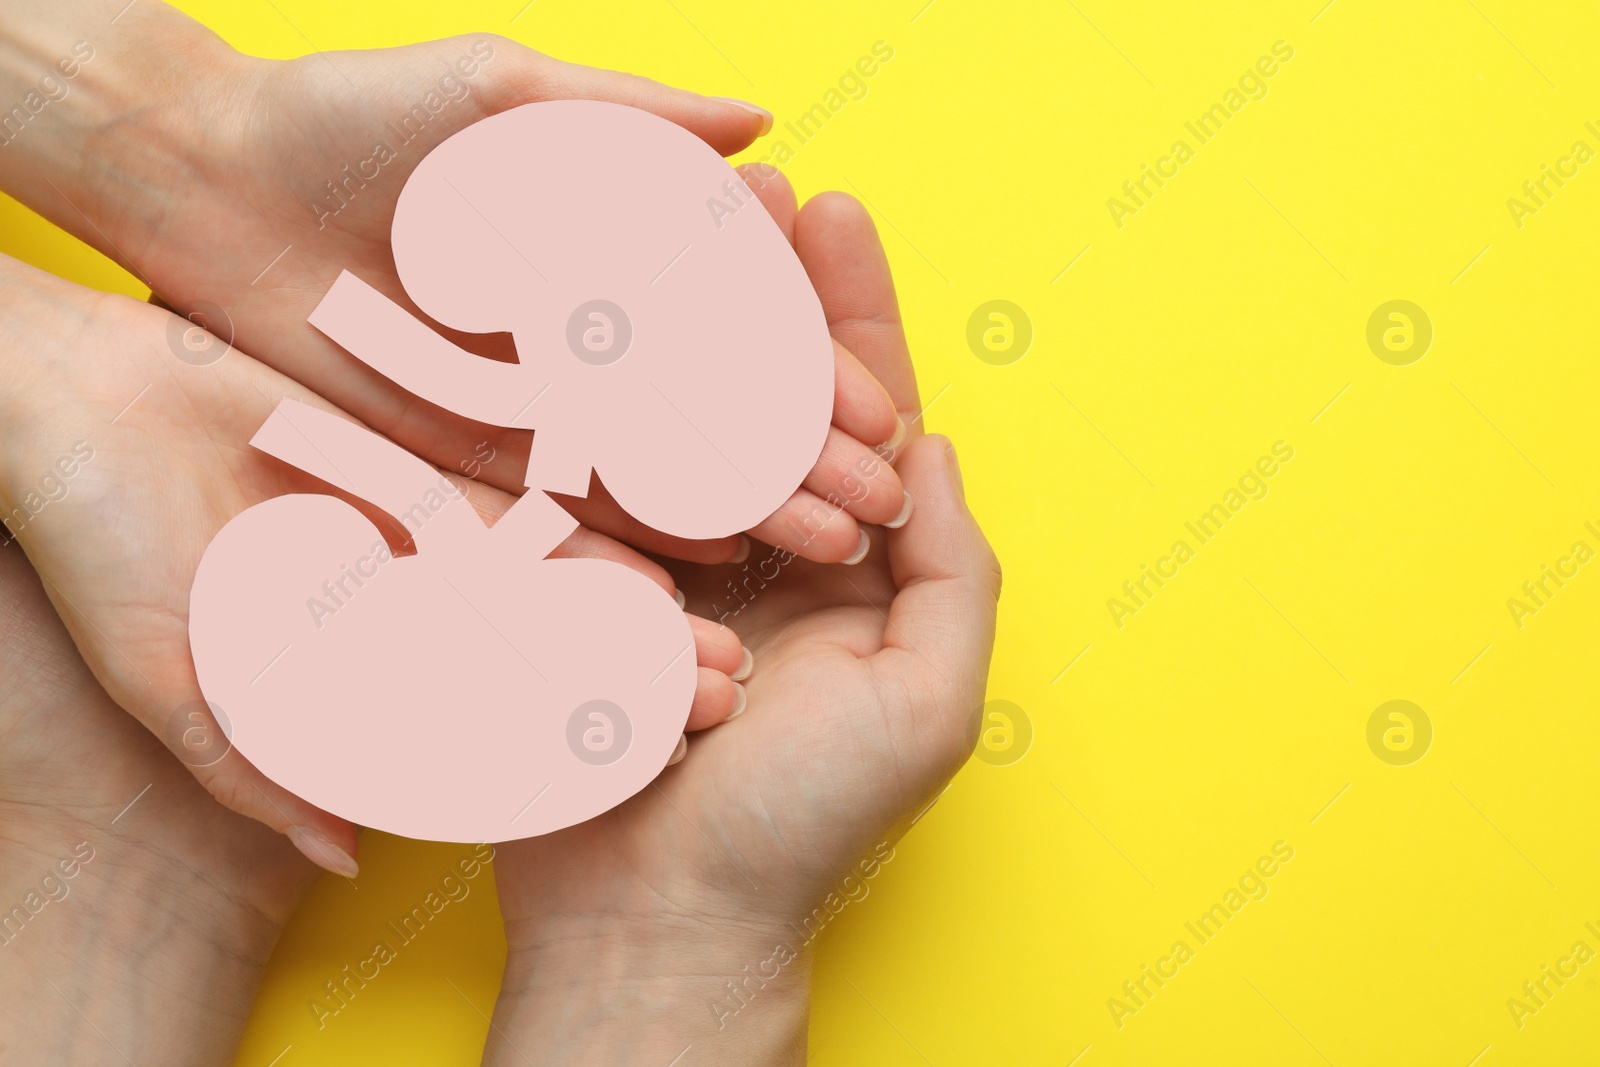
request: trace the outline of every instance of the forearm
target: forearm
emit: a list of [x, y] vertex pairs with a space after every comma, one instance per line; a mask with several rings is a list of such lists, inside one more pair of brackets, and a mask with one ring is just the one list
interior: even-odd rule
[[206, 92], [206, 73], [236, 55], [204, 26], [156, 0], [49, 0], [0, 0], [0, 189], [135, 271], [142, 245], [180, 205], [176, 197], [193, 165], [186, 151], [205, 109], [195, 107], [195, 97]]
[[596, 936], [544, 937], [537, 949], [518, 950], [516, 933], [482, 1062], [491, 1067], [635, 1067], [639, 1064], [735, 1063], [756, 1067], [796, 1067], [805, 1063], [811, 962], [797, 934], [709, 931], [700, 936], [654, 935], [646, 939], [610, 932]]
[[214, 1064], [230, 1062], [276, 938], [316, 874], [281, 837], [218, 806], [157, 738], [110, 701], [73, 651], [39, 581], [17, 547], [0, 548], [0, 826], [0, 1064]]

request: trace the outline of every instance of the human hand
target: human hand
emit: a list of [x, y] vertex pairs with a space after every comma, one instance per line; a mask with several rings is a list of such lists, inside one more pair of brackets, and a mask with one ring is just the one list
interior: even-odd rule
[[[252, 505], [290, 492], [332, 492], [361, 509], [396, 547], [410, 537], [398, 519], [248, 446], [251, 437], [285, 396], [331, 411], [325, 400], [238, 352], [211, 366], [194, 366], [175, 357], [172, 344], [190, 325], [151, 305], [91, 292], [0, 256], [0, 350], [9, 366], [0, 383], [0, 505], [88, 664], [110, 695], [182, 757], [190, 713], [206, 716], [190, 653], [189, 594], [202, 554], [223, 525]], [[226, 806], [285, 834], [311, 859], [337, 874], [355, 874], [356, 828], [271, 783], [235, 750], [213, 761], [188, 759], [195, 776]], [[721, 721], [743, 704], [743, 691], [731, 678], [745, 657], [735, 634], [702, 619], [691, 619], [700, 670], [690, 730]], [[673, 581], [661, 567], [606, 537], [578, 528], [553, 555], [603, 557], [631, 567], [673, 592]], [[515, 499], [481, 483], [459, 478], [459, 487], [484, 517], [504, 514]]]
[[737, 573], [725, 567], [675, 567], [692, 607], [724, 602], [730, 577], [750, 598], [726, 619], [756, 654], [747, 713], [695, 739], [684, 764], [608, 814], [561, 832], [501, 846], [495, 865], [510, 954], [485, 1063], [600, 1064], [667, 1063], [692, 1045], [699, 1062], [803, 1063], [810, 939], [821, 903], [853, 869], [859, 877], [892, 856], [892, 842], [964, 762], [974, 745], [992, 643], [1001, 572], [965, 502], [953, 451], [946, 439], [920, 435], [917, 391], [884, 253], [864, 209], [839, 193], [817, 198], [796, 215], [791, 191], [779, 180], [764, 193], [767, 207], [789, 234], [821, 297], [834, 335], [883, 381], [912, 433], [895, 461], [918, 506], [915, 516], [856, 568], [825, 567], [775, 554]]
[[[680, 124], [725, 155], [743, 149], [770, 126], [772, 116], [746, 105], [679, 91], [635, 76], [562, 63], [495, 35], [468, 36], [393, 49], [319, 54], [285, 62], [246, 58], [165, 4], [141, 4], [100, 37], [99, 52], [50, 123], [16, 143], [26, 152], [17, 166], [0, 166], [0, 186], [140, 275], [162, 300], [440, 468], [464, 471], [510, 493], [521, 493], [532, 436], [469, 421], [402, 390], [306, 324], [312, 309], [346, 268], [425, 321], [400, 286], [388, 244], [398, 192], [417, 163], [445, 138], [482, 117], [533, 101], [582, 98], [632, 105]], [[861, 523], [904, 522], [912, 504], [892, 467], [882, 464], [854, 496], [827, 501], [846, 473], [871, 460], [871, 448], [902, 434], [891, 400], [848, 349], [836, 348], [834, 424], [812, 474], [781, 509], [751, 532], [762, 540], [819, 562], [853, 560], [866, 549]], [[736, 537], [698, 543], [658, 533], [623, 513], [596, 478], [587, 499], [560, 498], [584, 524], [648, 551], [701, 562], [731, 561], [750, 546]], [[38, 37], [39, 27], [91, 24], [116, 12], [95, 0], [64, 0], [61, 7], [17, 11], [12, 34]], [[477, 337], [440, 329], [460, 346], [495, 359], [515, 358], [505, 337]], [[495, 461], [485, 463], [478, 451], [486, 442]]]
[[0, 1043], [6, 1063], [98, 1065], [161, 1063], [176, 1066], [230, 1063], [252, 1008], [254, 992], [277, 937], [317, 873], [282, 837], [216, 804], [157, 739], [141, 728], [104, 693], [80, 658], [20, 548], [10, 543], [0, 549], [0, 836]]

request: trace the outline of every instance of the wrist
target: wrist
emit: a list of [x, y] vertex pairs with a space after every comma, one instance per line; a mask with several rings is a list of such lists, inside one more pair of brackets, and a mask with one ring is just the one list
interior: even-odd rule
[[576, 928], [549, 921], [508, 925], [508, 960], [484, 1062], [490, 1065], [532, 1062], [543, 1067], [620, 1067], [645, 1062], [670, 1063], [692, 1046], [700, 1062], [736, 1062], [764, 1067], [804, 1063], [810, 1002], [811, 959], [804, 940], [791, 929], [734, 923], [703, 924], [637, 923], [624, 919], [596, 928], [592, 925]]
[[[4, 876], [0, 883], [0, 1003], [7, 1004], [7, 1050], [28, 1062], [74, 1063], [107, 1061], [107, 1042], [133, 1061], [183, 1065], [222, 1062], [230, 1057], [247, 1022], [261, 973], [293, 904], [293, 894], [220, 885], [168, 856], [151, 852], [124, 828], [142, 814], [135, 809], [119, 826], [39, 819], [37, 811], [0, 814], [11, 840], [26, 833], [28, 847], [8, 846], [3, 853]], [[84, 1027], [80, 1011], [94, 1019], [95, 1028]]]
[[54, 0], [46, 6], [23, 0], [0, 1], [0, 189], [137, 273], [146, 247], [198, 183], [208, 153], [203, 146], [237, 125], [231, 112], [237, 88], [257, 61], [240, 55], [202, 25], [162, 3], [127, 5], [107, 0]]

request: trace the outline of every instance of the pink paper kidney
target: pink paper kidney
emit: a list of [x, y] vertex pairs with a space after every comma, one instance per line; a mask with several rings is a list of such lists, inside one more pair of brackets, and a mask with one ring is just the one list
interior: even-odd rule
[[422, 161], [400, 195], [392, 236], [397, 270], [409, 296], [438, 322], [466, 332], [512, 332], [521, 363], [498, 363], [464, 353], [351, 274], [342, 276], [310, 318], [313, 325], [392, 379], [443, 407], [486, 423], [536, 429], [529, 485], [584, 496], [591, 467], [628, 513], [659, 530], [691, 538], [720, 537], [753, 527], [777, 509], [801, 483], [821, 451], [832, 413], [832, 346], [819, 301], [785, 237], [731, 167], [709, 146], [674, 124], [637, 109], [593, 101], [533, 103], [490, 117], [452, 136]]
[[502, 841], [549, 832], [598, 815], [642, 789], [659, 773], [681, 736], [698, 676], [692, 636], [683, 612], [657, 585], [625, 567], [603, 561], [541, 558], [576, 527], [572, 519], [544, 494], [530, 491], [492, 530], [433, 468], [350, 422], [285, 400], [253, 440], [254, 445], [370, 501], [405, 523], [418, 553], [390, 559], [378, 529], [355, 509], [331, 496], [301, 494], [276, 498], [245, 511], [220, 531], [203, 558], [191, 595], [191, 643], [201, 687], [236, 747], [268, 777], [313, 803], [360, 824], [411, 837], [457, 841]]
[[518, 107], [455, 134], [421, 162], [401, 193], [392, 236], [405, 291], [433, 318], [460, 331], [513, 333], [521, 363], [505, 365], [466, 353], [349, 272], [342, 275], [310, 318], [317, 328], [404, 387], [467, 418], [536, 430], [528, 492], [491, 531], [428, 465], [344, 420], [286, 400], [255, 436], [256, 446], [368, 501], [407, 525], [418, 553], [388, 560], [378, 530], [354, 508], [330, 496], [298, 495], [269, 500], [232, 520], [207, 549], [191, 592], [191, 643], [201, 687], [238, 749], [272, 780], [343, 818], [408, 836], [459, 841], [501, 841], [544, 833], [593, 817], [625, 801], [658, 775], [682, 734], [698, 678], [692, 635], [677, 604], [649, 580], [615, 563], [544, 558], [576, 525], [541, 489], [586, 496], [592, 468], [624, 508], [650, 526], [685, 537], [720, 537], [756, 526], [794, 493], [819, 455], [831, 418], [833, 350], [818, 298], [783, 235], [727, 163], [682, 128], [631, 108], [583, 101]]

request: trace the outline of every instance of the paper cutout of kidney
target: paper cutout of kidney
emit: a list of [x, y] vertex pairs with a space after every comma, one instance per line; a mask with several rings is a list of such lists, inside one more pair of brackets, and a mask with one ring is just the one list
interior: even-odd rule
[[390, 558], [379, 529], [352, 506], [330, 495], [281, 496], [248, 509], [225, 526], [206, 551], [191, 594], [191, 643], [201, 688], [236, 748], [269, 778], [312, 803], [360, 824], [411, 837], [462, 842], [503, 841], [546, 833], [591, 818], [625, 801], [658, 776], [682, 734], [698, 677], [692, 634], [675, 601], [637, 571], [598, 559], [543, 559], [577, 524], [545, 494], [530, 491], [491, 530], [447, 480], [427, 464], [339, 417], [285, 399], [251, 444], [377, 506], [404, 524], [416, 543], [417, 554]]
[[802, 482], [820, 454], [831, 419], [834, 359], [825, 316], [802, 266], [784, 236], [738, 174], [711, 147], [673, 123], [637, 109], [590, 100], [527, 104], [485, 119], [448, 138], [420, 163], [400, 194], [391, 239], [404, 289], [422, 310], [447, 327], [472, 333], [511, 332], [521, 362], [501, 363], [466, 353], [353, 275], [343, 274], [309, 319], [320, 331], [397, 383], [451, 411], [493, 425], [536, 430], [528, 485], [585, 497], [592, 467], [624, 510], [654, 529], [689, 538], [719, 538], [754, 527], [778, 509]]
[[512, 332], [521, 363], [499, 363], [465, 352], [346, 271], [309, 318], [318, 329], [402, 386], [450, 411], [494, 425], [535, 429], [527, 492], [491, 530], [430, 466], [341, 418], [284, 400], [251, 443], [387, 512], [412, 532], [417, 554], [391, 559], [377, 528], [355, 508], [331, 496], [301, 494], [272, 499], [235, 517], [208, 546], [191, 593], [191, 643], [201, 688], [234, 745], [268, 777], [309, 801], [352, 821], [406, 836], [453, 841], [502, 841], [551, 832], [624, 803], [660, 773], [684, 729], [698, 677], [691, 631], [676, 603], [645, 577], [613, 562], [545, 558], [577, 525], [541, 489], [587, 496], [592, 468], [634, 518], [679, 537], [716, 538], [756, 526], [790, 497], [819, 456], [832, 416], [833, 348], [821, 306], [788, 242], [735, 171], [704, 143], [666, 120], [620, 105], [568, 101], [525, 105], [452, 135], [421, 162], [400, 195], [392, 236], [404, 289], [433, 319], [463, 332]]

